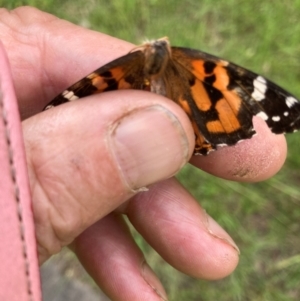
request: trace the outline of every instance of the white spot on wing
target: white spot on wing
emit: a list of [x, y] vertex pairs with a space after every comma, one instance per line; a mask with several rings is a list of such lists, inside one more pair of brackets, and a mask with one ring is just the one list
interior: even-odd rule
[[272, 120], [276, 122], [280, 121], [280, 116], [274, 116], [273, 115]]
[[286, 105], [290, 108], [296, 103], [298, 102], [294, 97], [290, 96], [286, 98]]
[[50, 105], [46, 106], [44, 110], [47, 110], [54, 107], [53, 105]]
[[289, 115], [289, 111], [288, 113], [287, 111], [282, 114], [286, 117]]
[[224, 66], [228, 66], [229, 64], [229, 62], [224, 60], [220, 60], [220, 61], [223, 65]]
[[266, 113], [261, 111], [262, 112], [260, 112], [255, 115], [261, 118], [266, 121], [267, 119], [268, 121], [268, 117]]
[[258, 76], [253, 82], [254, 90], [251, 96], [257, 101], [260, 101], [264, 99], [265, 97], [265, 93], [267, 89], [266, 81], [262, 76]]
[[62, 94], [64, 98], [68, 99], [69, 101], [73, 101], [78, 99], [80, 98], [76, 96], [73, 91], [65, 90]]

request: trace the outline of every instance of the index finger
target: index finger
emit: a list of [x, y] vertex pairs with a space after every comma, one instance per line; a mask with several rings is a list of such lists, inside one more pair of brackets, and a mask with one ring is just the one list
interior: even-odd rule
[[4, 9], [0, 9], [0, 37], [7, 51], [12, 71], [12, 74], [21, 113], [22, 120], [27, 118], [41, 111], [46, 104], [59, 93], [73, 83], [94, 70], [119, 56], [127, 53], [133, 46], [132, 44], [95, 31], [89, 30], [66, 21], [49, 14], [30, 7], [20, 7], [10, 12]]

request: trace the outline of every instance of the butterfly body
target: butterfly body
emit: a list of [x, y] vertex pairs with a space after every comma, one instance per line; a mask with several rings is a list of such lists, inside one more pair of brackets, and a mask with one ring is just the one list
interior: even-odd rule
[[252, 123], [252, 117], [256, 115], [264, 119], [273, 132], [277, 134], [294, 131], [300, 128], [300, 104], [296, 98], [275, 84], [261, 76], [234, 64], [197, 50], [179, 47], [171, 47], [167, 38], [162, 38], [134, 48], [130, 53], [113, 61], [98, 69], [70, 87], [48, 104], [45, 109], [86, 96], [111, 90], [134, 89], [149, 91], [162, 95], [172, 100], [182, 107], [189, 117], [194, 128], [196, 140], [194, 154], [201, 154], [205, 155], [223, 145], [233, 145], [242, 140], [250, 138], [255, 134]]

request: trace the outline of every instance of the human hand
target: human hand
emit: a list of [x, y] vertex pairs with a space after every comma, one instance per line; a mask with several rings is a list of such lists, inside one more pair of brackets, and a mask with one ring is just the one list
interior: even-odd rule
[[[88, 73], [130, 50], [132, 45], [105, 35], [78, 27], [32, 8], [20, 8], [11, 12], [0, 10], [0, 37], [8, 54], [23, 123], [24, 135], [31, 189], [39, 258], [41, 263], [65, 246], [69, 244], [98, 285], [114, 300], [157, 300], [160, 296], [166, 299], [164, 289], [145, 261], [143, 255], [134, 242], [121, 215], [126, 214], [133, 225], [166, 261], [186, 274], [205, 279], [219, 279], [231, 273], [238, 263], [238, 253], [231, 238], [201, 208], [188, 192], [173, 178], [168, 179], [186, 163], [192, 153], [194, 134], [188, 118], [176, 104], [158, 95], [140, 91], [116, 91], [96, 95], [37, 114], [51, 99], [65, 88]], [[194, 157], [190, 160], [194, 165], [220, 177], [240, 181], [255, 181], [264, 179], [275, 173], [282, 165], [287, 152], [284, 137], [272, 135], [263, 122], [255, 120], [257, 136], [234, 147], [224, 148], [206, 157]], [[150, 185], [149, 191], [143, 192], [138, 190]]]

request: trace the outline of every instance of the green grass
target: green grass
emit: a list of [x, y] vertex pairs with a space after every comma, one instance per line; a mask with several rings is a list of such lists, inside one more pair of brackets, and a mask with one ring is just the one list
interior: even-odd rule
[[[62, 1], [54, 0], [40, 1], [34, 0], [22, 1], [0, 0], [0, 6], [11, 8], [21, 4], [29, 4], [71, 21], [138, 44], [145, 38], [158, 38], [167, 35], [174, 45], [196, 48], [220, 56], [268, 77], [300, 97], [300, 0], [275, 1], [269, 0], [256, 0], [248, 1], [238, 0], [216, 1], [180, 0], [166, 1], [150, 0], [98, 1], [90, 0]], [[161, 278], [169, 294], [171, 300], [229, 300], [264, 300], [287, 301], [300, 299], [300, 211], [299, 170], [300, 166], [299, 145], [300, 134], [289, 136], [289, 156], [283, 169], [273, 178], [265, 182], [253, 184], [241, 184], [218, 179], [188, 165], [178, 176], [182, 183], [189, 189], [211, 216], [219, 222], [234, 238], [241, 250], [240, 263], [235, 272], [224, 280], [209, 282], [192, 279], [173, 270], [136, 234], [137, 241], [146, 254], [147, 259]]]

